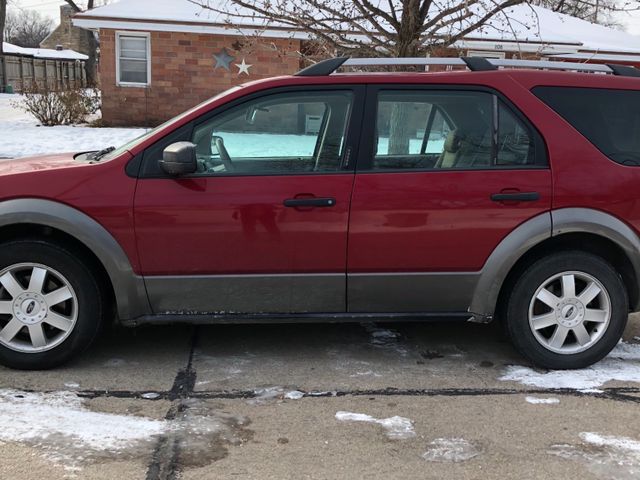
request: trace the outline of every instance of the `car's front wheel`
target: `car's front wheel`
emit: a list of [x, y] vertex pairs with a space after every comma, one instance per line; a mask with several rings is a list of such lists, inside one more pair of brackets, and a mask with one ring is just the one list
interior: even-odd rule
[[598, 256], [578, 251], [569, 251], [555, 254], [542, 258], [529, 267], [516, 282], [508, 299], [507, 310], [507, 329], [513, 344], [523, 355], [541, 367], [557, 369], [583, 368], [600, 360], [612, 350], [623, 334], [628, 319], [628, 301], [625, 286], [620, 276], [610, 264]]
[[65, 362], [88, 346], [97, 334], [103, 315], [102, 293], [96, 280], [81, 258], [53, 243], [37, 240], [21, 240], [3, 244], [0, 248], [0, 363], [13, 368], [26, 369], [42, 369], [51, 368]]

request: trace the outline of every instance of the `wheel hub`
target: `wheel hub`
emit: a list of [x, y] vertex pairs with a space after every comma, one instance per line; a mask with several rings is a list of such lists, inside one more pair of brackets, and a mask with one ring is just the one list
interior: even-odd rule
[[41, 294], [33, 292], [24, 292], [16, 297], [13, 303], [13, 313], [16, 318], [26, 325], [32, 325], [41, 322], [46, 316], [48, 308], [45, 299]]
[[578, 299], [568, 299], [561, 302], [555, 310], [558, 323], [563, 326], [568, 328], [572, 328], [583, 322], [585, 307]]

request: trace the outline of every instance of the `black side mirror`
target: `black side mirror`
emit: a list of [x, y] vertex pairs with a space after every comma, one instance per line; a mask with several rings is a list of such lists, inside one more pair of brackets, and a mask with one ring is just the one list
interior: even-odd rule
[[165, 173], [174, 176], [184, 175], [193, 173], [197, 171], [196, 145], [190, 142], [182, 141], [171, 144], [163, 150], [163, 159], [159, 162], [160, 166]]

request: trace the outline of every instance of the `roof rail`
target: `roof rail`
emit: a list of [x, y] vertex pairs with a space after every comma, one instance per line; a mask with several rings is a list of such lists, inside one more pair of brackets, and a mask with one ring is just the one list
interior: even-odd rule
[[388, 58], [359, 58], [337, 57], [319, 62], [296, 73], [299, 76], [325, 76], [334, 73], [339, 67], [390, 66], [459, 66], [466, 67], [473, 71], [489, 71], [501, 68], [520, 68], [604, 73], [630, 77], [640, 77], [640, 70], [631, 66], [608, 64], [597, 64], [570, 62], [541, 60], [497, 59], [492, 59], [481, 57], [456, 57], [446, 58], [424, 57]]

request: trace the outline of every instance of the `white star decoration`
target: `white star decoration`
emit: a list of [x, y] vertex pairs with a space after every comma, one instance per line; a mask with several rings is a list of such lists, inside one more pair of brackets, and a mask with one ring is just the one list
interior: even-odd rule
[[239, 70], [238, 75], [245, 73], [246, 75], [250, 75], [249, 68], [253, 66], [250, 64], [246, 64], [244, 57], [239, 65], [238, 63], [235, 64]]

